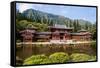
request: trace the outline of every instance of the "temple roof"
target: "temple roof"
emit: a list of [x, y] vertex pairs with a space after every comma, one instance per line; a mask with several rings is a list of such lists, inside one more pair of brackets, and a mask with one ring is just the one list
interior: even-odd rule
[[18, 33], [23, 33], [27, 32], [31, 33], [35, 33], [35, 31], [33, 30], [25, 29], [27, 30], [23, 30]]
[[35, 34], [51, 34], [51, 32], [38, 32]]
[[49, 38], [51, 36], [43, 35], [39, 35], [39, 36], [34, 37], [36, 38]]
[[58, 32], [61, 33], [69, 34], [71, 32], [63, 31]]
[[87, 33], [69, 33], [72, 35], [85, 35], [90, 34], [91, 36], [91, 33], [89, 32], [85, 32]]
[[66, 28], [66, 25], [64, 25], [54, 24], [53, 26], [61, 28]]
[[82, 29], [77, 32], [87, 32], [87, 30], [83, 29]]
[[59, 29], [74, 29], [71, 27], [66, 27], [66, 25], [63, 25], [55, 24], [52, 26], [48, 26], [48, 28], [52, 28]]
[[72, 35], [83, 35], [85, 34], [79, 33], [69, 33]]
[[61, 33], [58, 31], [54, 31], [56, 32], [52, 32], [52, 34], [59, 35]]

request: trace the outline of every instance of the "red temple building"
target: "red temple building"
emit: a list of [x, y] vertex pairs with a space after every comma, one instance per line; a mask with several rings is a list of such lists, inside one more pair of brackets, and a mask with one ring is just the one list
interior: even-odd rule
[[20, 32], [20, 33], [23, 38], [23, 42], [27, 42], [40, 41], [46, 41], [57, 40], [61, 41], [72, 40], [74, 40], [72, 39], [80, 41], [83, 40], [87, 40], [87, 41], [91, 40], [91, 38], [92, 34], [89, 32], [83, 29], [78, 31], [79, 32], [73, 33], [73, 28], [69, 27], [67, 27], [64, 25], [58, 25], [56, 24], [52, 26], [48, 26], [49, 32], [37, 32], [37, 29], [33, 27], [31, 28], [27, 28], [21, 31]]

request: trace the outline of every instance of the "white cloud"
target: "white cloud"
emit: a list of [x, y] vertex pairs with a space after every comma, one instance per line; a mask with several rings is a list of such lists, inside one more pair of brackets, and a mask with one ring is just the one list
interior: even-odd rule
[[21, 3], [17, 3], [17, 10], [18, 8], [20, 12], [23, 12], [24, 10], [32, 8], [32, 4], [27, 4]]
[[17, 9], [21, 12], [22, 12], [28, 9], [40, 9], [41, 7], [41, 10], [44, 6], [45, 5], [39, 4], [32, 4], [28, 3], [30, 4], [24, 3], [17, 3]]

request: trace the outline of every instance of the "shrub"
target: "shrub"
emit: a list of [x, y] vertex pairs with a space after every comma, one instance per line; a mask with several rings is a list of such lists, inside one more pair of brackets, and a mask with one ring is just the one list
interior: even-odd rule
[[48, 57], [50, 58], [52, 63], [63, 63], [68, 61], [69, 59], [69, 58], [68, 54], [67, 54], [63, 52], [59, 52], [52, 54]]
[[[53, 54], [52, 54], [48, 57], [44, 55], [34, 55], [24, 60], [24, 61], [23, 65], [27, 65], [38, 64], [44, 64], [57, 63], [63, 63], [71, 61], [73, 62], [84, 61], [95, 61], [96, 60], [96, 56], [90, 56], [86, 54], [79, 53], [75, 53], [73, 54], [69, 57], [67, 53], [61, 52], [57, 52]], [[71, 59], [71, 60], [70, 61], [70, 59]]]
[[91, 61], [96, 61], [96, 56], [90, 56], [92, 57], [88, 60]]
[[49, 59], [45, 59], [39, 64], [47, 64], [52, 63], [51, 59], [47, 58]]
[[34, 55], [24, 60], [24, 61], [23, 65], [27, 65], [38, 64], [43, 64], [56, 63], [63, 63], [68, 61], [69, 59], [69, 58], [68, 54], [62, 52], [59, 52], [52, 54], [48, 57], [44, 55]]
[[80, 54], [82, 53], [78, 54], [80, 53], [75, 53], [70, 56], [73, 62], [84, 61], [89, 61], [91, 57], [90, 56], [86, 54]]
[[30, 61], [24, 62], [23, 65], [29, 65], [33, 64], [33, 61], [31, 59]]
[[24, 59], [24, 64], [22, 65], [26, 65], [37, 64], [41, 64], [39, 63], [43, 62], [44, 59], [47, 59], [47, 56], [43, 55], [34, 55], [30, 57], [25, 60]]

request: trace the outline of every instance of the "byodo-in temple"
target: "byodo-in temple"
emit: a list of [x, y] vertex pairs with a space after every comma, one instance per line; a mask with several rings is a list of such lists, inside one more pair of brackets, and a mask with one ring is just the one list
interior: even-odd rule
[[31, 42], [42, 41], [46, 42], [53, 41], [57, 40], [61, 42], [61, 41], [72, 40], [79, 40], [77, 41], [83, 40], [87, 40], [87, 41], [91, 40], [92, 35], [91, 34], [91, 33], [86, 30], [82, 29], [75, 33], [74, 31], [73, 33], [73, 28], [69, 27], [64, 26], [66, 25], [60, 25], [56, 24], [52, 26], [48, 26], [48, 32], [39, 32], [38, 33], [37, 28], [33, 27], [30, 27], [26, 28], [23, 30], [19, 32], [21, 37], [22, 37], [23, 40], [21, 41], [26, 42]]

